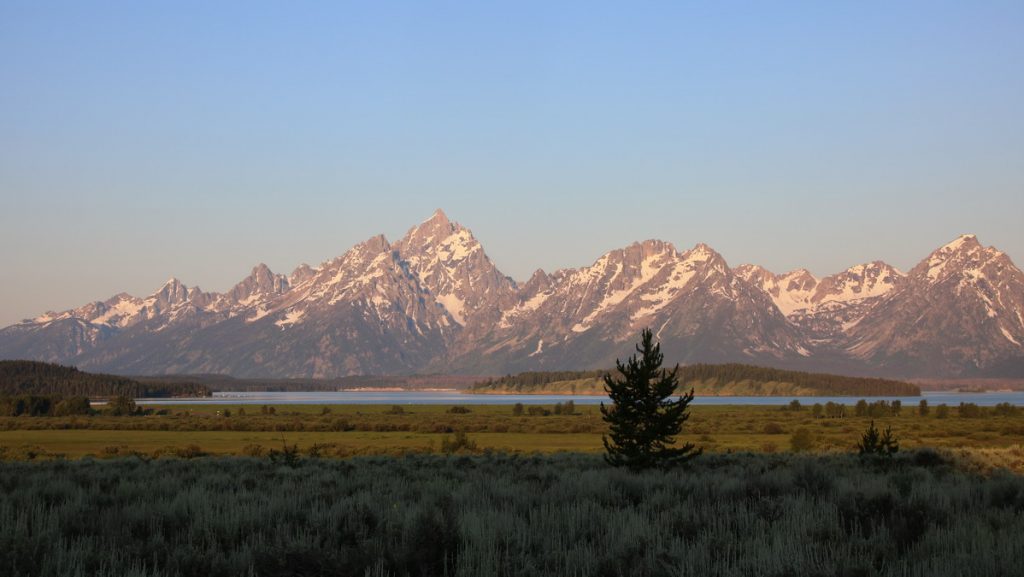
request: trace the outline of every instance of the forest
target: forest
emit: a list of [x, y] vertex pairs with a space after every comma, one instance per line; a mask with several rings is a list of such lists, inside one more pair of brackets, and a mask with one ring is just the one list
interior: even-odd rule
[[58, 395], [64, 397], [83, 396], [93, 398], [103, 398], [121, 396], [136, 398], [145, 397], [193, 396], [210, 396], [210, 388], [203, 384], [180, 379], [162, 379], [147, 383], [121, 376], [89, 373], [73, 367], [35, 361], [0, 361], [0, 395]]
[[[759, 389], [765, 395], [769, 389], [775, 394], [810, 396], [920, 396], [920, 388], [915, 384], [889, 379], [857, 377], [786, 370], [742, 364], [698, 364], [679, 366], [678, 377], [683, 389], [696, 388], [699, 394], [758, 394]], [[473, 392], [560, 393], [574, 391], [580, 394], [603, 392], [603, 377], [611, 371], [604, 370], [580, 371], [527, 372], [479, 381], [472, 386]]]

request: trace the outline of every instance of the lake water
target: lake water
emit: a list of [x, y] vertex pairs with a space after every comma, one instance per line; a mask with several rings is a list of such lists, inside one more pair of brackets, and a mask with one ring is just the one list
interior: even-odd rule
[[[595, 405], [609, 400], [606, 396], [580, 395], [486, 395], [456, 392], [414, 391], [328, 391], [324, 392], [215, 392], [212, 397], [198, 398], [149, 398], [137, 399], [138, 403], [147, 405], [220, 404], [280, 405], [289, 404], [330, 404], [417, 405], [440, 404], [444, 405], [501, 404], [548, 405], [569, 400], [579, 405]], [[785, 405], [795, 398], [805, 406], [832, 401], [838, 403], [852, 405], [862, 398], [870, 402], [876, 400], [901, 400], [904, 406], [916, 405], [925, 398], [932, 407], [941, 404], [958, 405], [962, 402], [974, 403], [981, 406], [991, 406], [1004, 402], [1024, 407], [1024, 391], [1010, 392], [965, 393], [949, 392], [925, 392], [919, 397], [767, 397], [761, 396], [695, 397], [693, 405]]]

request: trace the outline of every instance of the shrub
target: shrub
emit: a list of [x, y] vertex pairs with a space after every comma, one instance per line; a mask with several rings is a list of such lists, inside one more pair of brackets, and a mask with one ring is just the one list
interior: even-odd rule
[[89, 398], [79, 396], [66, 398], [58, 402], [53, 412], [55, 416], [84, 415], [92, 414], [92, 410], [90, 405]]
[[522, 415], [524, 411], [524, 407], [522, 403], [518, 402], [513, 406], [513, 415], [516, 416], [520, 416]]
[[788, 408], [791, 411], [798, 411], [802, 410], [802, 406], [799, 400], [795, 399], [794, 399], [789, 403]]
[[830, 418], [841, 418], [845, 417], [845, 413], [846, 409], [844, 405], [830, 401], [825, 404], [824, 411], [825, 409], [825, 415]]
[[282, 440], [283, 449], [279, 451], [273, 449], [269, 451], [268, 455], [272, 462], [279, 463], [292, 468], [296, 467], [300, 464], [299, 450], [296, 444], [289, 445]]
[[464, 406], [456, 405], [449, 408], [447, 412], [453, 414], [467, 414], [471, 412], [471, 410]]
[[249, 444], [242, 448], [242, 454], [247, 456], [254, 457], [262, 457], [265, 453], [265, 449], [261, 445], [255, 444]]
[[992, 410], [993, 414], [997, 416], [1007, 416], [1009, 417], [1016, 416], [1019, 412], [1017, 407], [1010, 403], [1006, 402], [1002, 402], [994, 406]]
[[172, 451], [172, 454], [180, 458], [189, 459], [201, 457], [206, 455], [198, 445], [194, 444], [190, 444], [183, 447], [177, 448]]
[[983, 416], [983, 411], [976, 403], [967, 403], [961, 402], [958, 409], [958, 415], [962, 418], [979, 418]]
[[928, 402], [926, 399], [922, 399], [919, 403], [918, 408], [918, 414], [923, 417], [928, 415], [930, 410]]
[[812, 451], [817, 443], [814, 434], [808, 429], [804, 428], [800, 428], [793, 433], [790, 439], [790, 444], [792, 452], [805, 452]]
[[531, 405], [527, 410], [527, 414], [531, 416], [548, 416], [552, 413], [549, 410], [541, 406], [535, 405]]
[[868, 412], [868, 404], [866, 400], [862, 399], [855, 404], [854, 411], [854, 415], [858, 417], [867, 416]]
[[948, 418], [950, 411], [949, 407], [945, 404], [941, 404], [936, 407], [936, 418], [941, 419]]
[[121, 395], [110, 400], [107, 406], [107, 410], [111, 415], [118, 416], [128, 416], [137, 414], [138, 409], [134, 400], [130, 397]]
[[763, 429], [763, 433], [771, 435], [779, 434], [783, 434], [785, 432], [783, 428], [780, 424], [773, 422], [769, 422], [764, 425]]
[[448, 454], [462, 451], [467, 452], [472, 452], [477, 450], [477, 445], [475, 441], [469, 438], [464, 431], [459, 431], [454, 434], [454, 439], [446, 436], [442, 439], [441, 446], [441, 451]]
[[394, 405], [384, 413], [386, 414], [395, 415], [402, 415], [406, 412], [402, 406], [398, 405]]

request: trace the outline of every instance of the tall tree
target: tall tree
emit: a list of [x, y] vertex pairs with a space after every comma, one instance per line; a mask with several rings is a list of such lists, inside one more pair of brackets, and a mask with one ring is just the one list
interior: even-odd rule
[[671, 371], [661, 368], [664, 357], [649, 328], [641, 332], [641, 341], [636, 347], [637, 354], [632, 355], [625, 364], [616, 359], [616, 369], [621, 376], [604, 375], [605, 389], [613, 404], [609, 406], [601, 403], [601, 412], [609, 427], [609, 434], [603, 437], [607, 462], [614, 466], [625, 466], [633, 471], [653, 467], [666, 468], [686, 462], [703, 452], [691, 443], [676, 448], [675, 440], [689, 416], [688, 406], [694, 397], [693, 389], [674, 400], [670, 399], [678, 387], [678, 364]]

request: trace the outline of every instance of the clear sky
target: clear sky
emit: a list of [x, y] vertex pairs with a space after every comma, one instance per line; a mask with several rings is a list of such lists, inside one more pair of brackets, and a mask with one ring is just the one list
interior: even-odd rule
[[604, 252], [644, 238], [662, 238], [684, 248], [706, 241], [734, 265], [752, 261], [780, 272], [803, 266], [822, 276], [877, 258], [905, 269], [960, 233], [971, 232], [1024, 262], [1024, 1], [1004, 2], [549, 2], [48, 2], [3, 0], [0, 11], [0, 325], [126, 292], [141, 296], [156, 291], [170, 275], [208, 290], [226, 290], [260, 261], [285, 274], [301, 262], [319, 263], [380, 232], [395, 240], [438, 207], [474, 231], [500, 269], [520, 281], [534, 270], [588, 265]]

